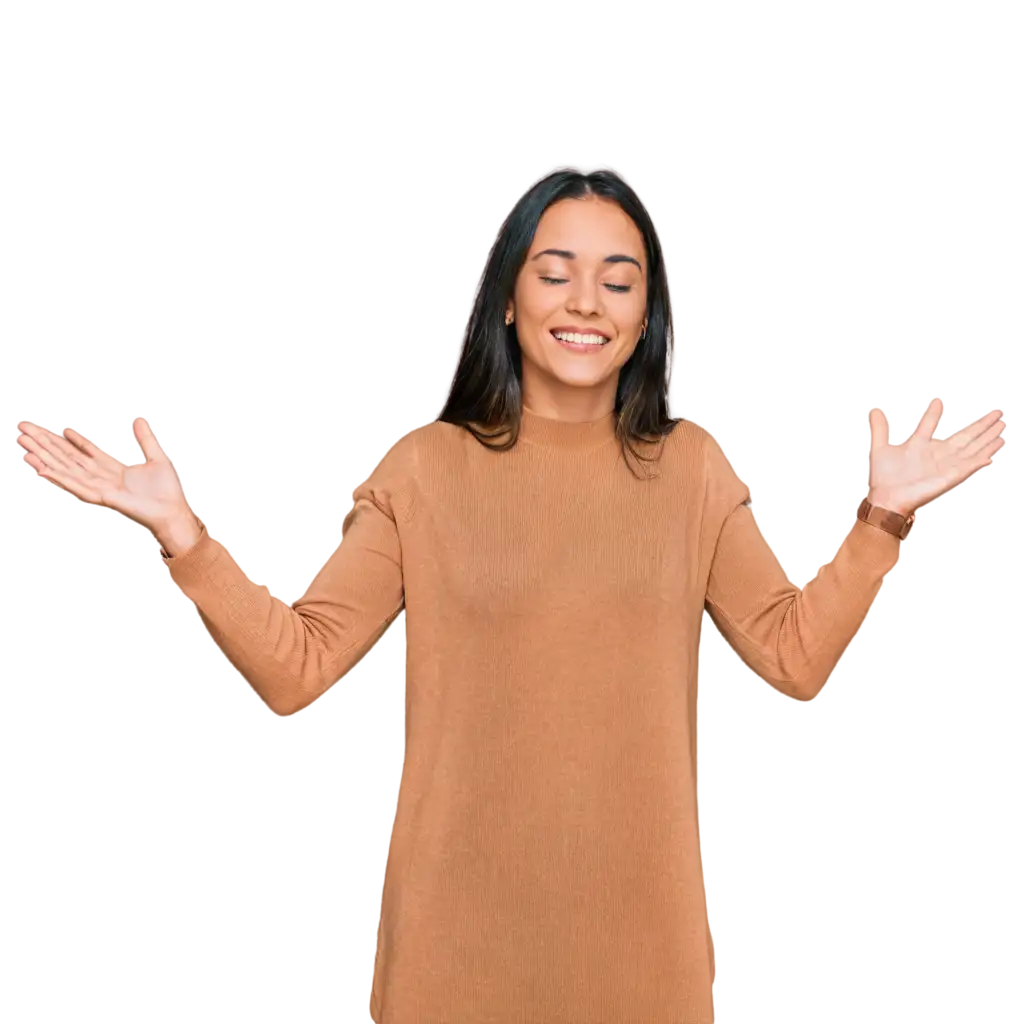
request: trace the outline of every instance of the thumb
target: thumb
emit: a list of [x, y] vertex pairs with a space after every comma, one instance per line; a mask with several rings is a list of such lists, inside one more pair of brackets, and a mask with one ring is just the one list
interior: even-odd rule
[[871, 433], [871, 449], [874, 450], [877, 448], [888, 444], [889, 436], [889, 430], [887, 420], [881, 409], [877, 408], [873, 408], [869, 413], [869, 422]]
[[162, 459], [169, 462], [147, 421], [140, 417], [133, 420], [133, 427], [136, 438], [142, 449], [147, 462], [156, 459]]

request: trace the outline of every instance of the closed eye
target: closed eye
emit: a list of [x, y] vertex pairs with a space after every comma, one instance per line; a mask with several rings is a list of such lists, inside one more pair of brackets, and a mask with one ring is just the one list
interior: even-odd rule
[[[619, 285], [608, 284], [604, 285], [610, 290], [617, 292], [627, 292], [631, 290], [631, 286], [625, 285]], [[567, 279], [563, 279], [545, 276], [540, 276], [540, 280], [550, 284], [559, 284], [566, 283]]]

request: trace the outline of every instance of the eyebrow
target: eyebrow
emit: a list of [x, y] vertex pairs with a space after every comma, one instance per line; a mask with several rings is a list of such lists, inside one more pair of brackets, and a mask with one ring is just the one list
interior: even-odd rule
[[[554, 255], [567, 259], [576, 259], [576, 253], [571, 251], [558, 249], [549, 248], [537, 253], [531, 260], [535, 260], [546, 254]], [[629, 262], [634, 264], [642, 271], [642, 266], [635, 258], [624, 254], [615, 254], [605, 257], [604, 262], [609, 263], [616, 263]]]

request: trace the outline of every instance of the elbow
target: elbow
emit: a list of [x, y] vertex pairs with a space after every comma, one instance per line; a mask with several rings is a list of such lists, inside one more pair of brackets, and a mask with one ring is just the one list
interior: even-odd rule
[[748, 634], [743, 636], [747, 643], [730, 642], [744, 661], [761, 679], [786, 696], [804, 702], [812, 700], [819, 694], [832, 674], [842, 648], [836, 649], [835, 644], [824, 646], [819, 642], [808, 651], [805, 645], [790, 635], [775, 634], [769, 641], [758, 643]]
[[312, 658], [306, 660], [298, 673], [291, 675], [284, 683], [279, 676], [275, 678], [272, 690], [267, 688], [261, 690], [264, 701], [277, 716], [284, 717], [294, 715], [317, 700], [350, 670], [368, 648], [363, 648], [358, 657], [339, 660], [337, 656]]
[[795, 700], [806, 702], [814, 699], [821, 690], [824, 684], [824, 680], [810, 676], [802, 676], [762, 674], [762, 678], [781, 693]]
[[765, 668], [768, 670], [764, 676], [771, 685], [793, 699], [805, 702], [812, 700], [818, 695], [826, 683], [834, 666], [834, 662], [825, 662], [816, 658], [800, 658], [799, 661], [785, 660], [777, 657], [766, 661]]
[[266, 706], [276, 715], [280, 717], [286, 717], [294, 713], [298, 710], [298, 706], [294, 702], [286, 700], [281, 694], [269, 694], [264, 692], [260, 692], [260, 696]]
[[271, 666], [261, 665], [247, 674], [246, 678], [265, 705], [278, 717], [288, 717], [295, 714], [313, 702], [330, 687], [322, 671], [321, 663], [308, 657], [296, 668], [284, 665], [280, 659], [276, 659]]
[[264, 698], [268, 706], [278, 717], [287, 717], [295, 714], [311, 704], [329, 688], [320, 682], [312, 686], [296, 680], [292, 685]]
[[813, 700], [821, 691], [827, 679], [827, 675], [825, 678], [815, 677], [806, 677], [802, 679], [795, 685], [793, 695], [795, 699], [805, 702]]
[[293, 686], [284, 687], [279, 684], [272, 686], [258, 686], [253, 682], [253, 687], [270, 711], [280, 717], [287, 717], [293, 715], [309, 702], [302, 700], [300, 688]]

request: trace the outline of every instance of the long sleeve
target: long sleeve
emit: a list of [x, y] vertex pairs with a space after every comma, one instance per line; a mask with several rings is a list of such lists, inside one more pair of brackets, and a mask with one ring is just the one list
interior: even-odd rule
[[763, 679], [784, 694], [800, 700], [809, 700], [818, 694], [863, 621], [888, 571], [897, 563], [901, 539], [856, 518], [833, 560], [820, 568], [815, 578], [800, 589], [790, 581], [760, 531], [749, 506], [750, 494], [711, 435], [705, 432], [705, 466], [706, 476], [705, 519], [708, 541], [714, 546], [704, 605], [718, 630], [746, 664]]
[[290, 715], [308, 705], [348, 672], [369, 651], [405, 607], [400, 529], [415, 513], [412, 487], [415, 473], [415, 447], [409, 434], [389, 451], [368, 479], [353, 491], [353, 506], [342, 522], [342, 540], [302, 596], [290, 606], [247, 577], [224, 546], [208, 534], [204, 523], [199, 540], [187, 551], [174, 558], [160, 552], [174, 582], [194, 602], [202, 622], [226, 656], [269, 707], [279, 715]]

